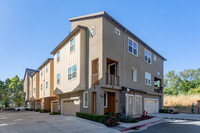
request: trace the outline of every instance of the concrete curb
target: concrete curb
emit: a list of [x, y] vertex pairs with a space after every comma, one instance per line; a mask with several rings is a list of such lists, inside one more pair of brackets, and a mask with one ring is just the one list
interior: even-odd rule
[[164, 122], [165, 119], [164, 118], [156, 121], [155, 121], [143, 124], [135, 126], [129, 127], [130, 128], [125, 128], [118, 131], [122, 132], [125, 132], [133, 129], [137, 129], [151, 126], [152, 125], [158, 124]]
[[162, 118], [167, 119], [178, 120], [182, 120], [195, 121], [200, 121], [200, 120], [193, 119], [189, 119], [179, 118], [174, 118], [168, 117], [164, 117]]

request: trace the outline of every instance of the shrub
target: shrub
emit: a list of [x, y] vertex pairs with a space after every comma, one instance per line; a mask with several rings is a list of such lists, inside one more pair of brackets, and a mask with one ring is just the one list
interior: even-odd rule
[[168, 113], [169, 111], [169, 109], [161, 109], [160, 108], [159, 113]]
[[50, 112], [49, 115], [60, 115], [62, 113], [58, 112]]
[[40, 113], [47, 113], [49, 111], [45, 110], [40, 110]]
[[111, 118], [113, 117], [109, 118], [104, 121], [104, 125], [108, 126], [109, 127], [113, 127], [119, 124], [117, 123], [117, 121], [118, 123], [117, 118]]
[[108, 115], [96, 115], [82, 112], [76, 112], [76, 117], [78, 117], [86, 119], [97, 122], [101, 123], [105, 123], [104, 122], [108, 117]]
[[127, 116], [123, 113], [117, 113], [116, 115], [118, 119], [120, 122], [129, 123], [135, 123], [139, 121], [129, 116]]
[[35, 112], [40, 112], [40, 109], [36, 109]]
[[29, 108], [25, 108], [25, 111], [29, 111]]

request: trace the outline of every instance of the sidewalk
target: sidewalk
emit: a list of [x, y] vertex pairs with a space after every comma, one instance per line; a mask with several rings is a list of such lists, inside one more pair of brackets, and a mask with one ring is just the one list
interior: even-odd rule
[[119, 131], [124, 132], [131, 130], [134, 128], [137, 129], [142, 128], [146, 128], [150, 126], [164, 122], [164, 119], [163, 118], [159, 118], [155, 117], [156, 118], [152, 118], [147, 120], [140, 121], [136, 123], [125, 123], [119, 122], [120, 125], [118, 125], [119, 130], [120, 129]]
[[182, 113], [178, 114], [171, 114], [163, 113], [160, 113], [156, 114], [149, 114], [150, 116], [154, 116], [159, 118], [174, 119], [187, 120], [200, 121], [200, 114], [186, 114]]

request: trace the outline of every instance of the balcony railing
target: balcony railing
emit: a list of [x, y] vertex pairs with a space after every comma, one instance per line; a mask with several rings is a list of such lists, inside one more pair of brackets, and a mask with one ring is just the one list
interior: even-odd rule
[[163, 93], [163, 87], [154, 87], [154, 92], [159, 93]]
[[97, 74], [93, 74], [91, 77], [91, 84], [92, 86], [99, 85], [99, 73], [95, 73]]
[[112, 74], [108, 73], [106, 73], [106, 84], [114, 86], [119, 86], [119, 76], [117, 75]]

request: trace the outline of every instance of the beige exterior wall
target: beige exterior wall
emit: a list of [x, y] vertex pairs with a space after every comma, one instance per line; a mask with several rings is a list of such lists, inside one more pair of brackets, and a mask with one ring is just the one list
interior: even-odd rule
[[[32, 76], [33, 82], [33, 99], [37, 99], [35, 100], [39, 99], [39, 72], [37, 72]], [[34, 90], [35, 88], [35, 92]]]
[[[54, 70], [53, 62], [54, 64], [53, 60], [50, 60], [50, 61], [41, 68], [40, 67], [39, 78], [40, 76], [39, 81], [39, 98], [41, 98], [53, 96], [52, 94], [51, 96], [51, 88], [53, 88], [53, 68]], [[46, 82], [48, 82], [48, 85], [46, 85]], [[42, 91], [41, 88], [41, 84], [42, 86]], [[48, 71], [45, 70], [49, 69], [48, 70]]]
[[[89, 78], [88, 82], [86, 81], [88, 83], [87, 88], [89, 88], [91, 87], [92, 65], [92, 60], [97, 59], [98, 57], [99, 63], [99, 78], [101, 79], [103, 75], [103, 72], [101, 68], [103, 67], [102, 64], [103, 57], [102, 59], [103, 49], [102, 45], [103, 41], [103, 35], [102, 37], [103, 31], [103, 24], [102, 26], [103, 18], [101, 17], [97, 17], [97, 18], [81, 20], [79, 21], [75, 21], [71, 22], [71, 30], [72, 30], [79, 25], [84, 26], [88, 28], [88, 30], [92, 30], [90, 29], [94, 28], [94, 36], [92, 37], [87, 36], [89, 40], [88, 41], [88, 50], [87, 48], [88, 56], [88, 65], [85, 66], [88, 67], [88, 70], [85, 72], [89, 73], [88, 78]], [[86, 33], [89, 34], [89, 33], [90, 32]]]
[[[124, 31], [120, 30], [120, 36], [118, 35], [114, 32], [115, 28], [121, 29], [106, 19], [104, 17], [103, 22], [103, 60], [103, 73], [106, 73], [106, 59], [107, 57], [119, 62], [117, 68], [118, 68], [117, 72], [120, 77], [120, 86], [124, 86], [133, 88], [137, 88], [141, 90], [148, 92], [146, 93], [157, 94], [155, 93], [154, 92], [154, 77], [158, 78], [163, 79], [163, 59], [162, 59], [158, 56], [156, 56], [156, 61], [153, 60], [154, 53], [143, 45], [137, 40], [126, 33]], [[138, 43], [138, 56], [136, 56], [128, 52], [128, 38], [130, 38]], [[146, 49], [151, 52], [151, 59], [152, 63], [150, 64], [144, 61], [144, 50]], [[151, 73], [151, 86], [147, 85], [145, 85], [145, 72], [147, 72]], [[132, 71], [133, 67], [137, 69], [137, 82], [132, 81]], [[106, 80], [104, 76], [103, 80], [105, 85]], [[159, 71], [160, 75], [157, 74]]]
[[[61, 61], [57, 62], [57, 54], [54, 55], [54, 90], [57, 89], [58, 89], [63, 93], [65, 93], [75, 91], [84, 90], [85, 88], [85, 80], [84, 82], [85, 76], [85, 52], [86, 42], [85, 38], [86, 35], [85, 30], [81, 29], [68, 41], [67, 41], [65, 45], [59, 50], [60, 52], [60, 60]], [[68, 80], [68, 68], [74, 65], [77, 65], [76, 78]], [[74, 43], [75, 43], [74, 47], [74, 51], [70, 53], [70, 41], [73, 37], [74, 39]], [[60, 84], [57, 84], [57, 76], [58, 72], [60, 75]]]
[[28, 77], [29, 81], [29, 100], [32, 100], [33, 96], [33, 86], [32, 77]]
[[24, 80], [24, 89], [25, 97], [25, 101], [28, 101], [29, 99], [29, 88], [28, 90], [29, 86], [29, 83], [27, 73], [26, 74]]

